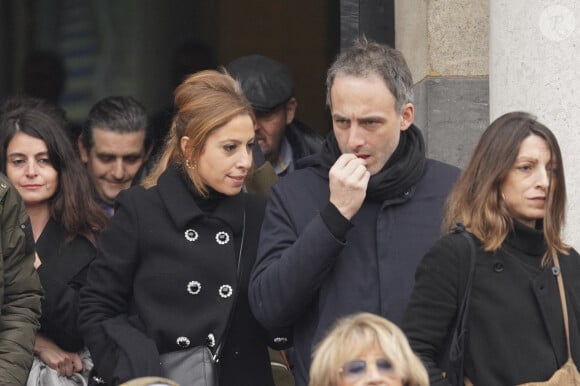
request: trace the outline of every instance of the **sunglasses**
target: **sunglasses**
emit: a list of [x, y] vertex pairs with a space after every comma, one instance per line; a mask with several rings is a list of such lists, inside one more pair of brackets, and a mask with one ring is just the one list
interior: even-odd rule
[[[341, 374], [348, 380], [354, 380], [362, 378], [366, 374], [368, 367], [368, 363], [364, 360], [355, 360], [344, 363], [340, 370]], [[388, 359], [384, 358], [380, 358], [375, 361], [376, 367], [379, 373], [383, 375], [391, 375], [393, 372], [393, 365]]]

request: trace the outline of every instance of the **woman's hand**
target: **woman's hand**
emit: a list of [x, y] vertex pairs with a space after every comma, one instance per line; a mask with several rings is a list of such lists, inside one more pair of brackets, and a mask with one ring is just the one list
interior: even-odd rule
[[73, 373], [83, 371], [82, 362], [79, 355], [76, 353], [67, 352], [63, 350], [51, 340], [41, 334], [37, 334], [35, 341], [34, 350], [41, 360], [51, 368], [57, 371], [59, 376], [71, 376]]

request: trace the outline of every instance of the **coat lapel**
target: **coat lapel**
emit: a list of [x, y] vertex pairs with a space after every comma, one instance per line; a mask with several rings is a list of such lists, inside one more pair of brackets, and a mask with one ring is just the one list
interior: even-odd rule
[[[201, 217], [205, 216], [204, 212], [198, 207], [176, 167], [169, 166], [165, 172], [160, 177], [157, 187], [162, 200], [168, 211], [170, 217], [176, 226], [180, 229], [186, 227], [190, 223]], [[218, 206], [211, 216], [219, 219], [229, 225], [237, 235], [241, 230], [243, 225], [244, 194], [240, 194], [225, 198]]]

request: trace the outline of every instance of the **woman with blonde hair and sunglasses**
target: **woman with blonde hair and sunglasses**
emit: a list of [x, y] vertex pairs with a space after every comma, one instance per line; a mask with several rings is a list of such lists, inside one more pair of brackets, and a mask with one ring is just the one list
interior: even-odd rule
[[401, 330], [393, 323], [377, 315], [369, 313], [359, 313], [339, 319], [328, 334], [320, 343], [315, 350], [310, 371], [310, 381], [309, 386], [355, 386], [372, 385], [395, 386], [401, 385], [412, 386], [429, 386], [427, 373], [419, 358], [414, 354]]

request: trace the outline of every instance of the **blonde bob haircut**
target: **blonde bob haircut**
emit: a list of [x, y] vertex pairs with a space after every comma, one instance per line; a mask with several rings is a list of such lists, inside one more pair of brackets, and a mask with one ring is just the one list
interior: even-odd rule
[[412, 351], [404, 334], [396, 325], [382, 317], [369, 313], [359, 313], [339, 319], [327, 335], [318, 345], [313, 355], [313, 359], [310, 370], [310, 381], [309, 386], [335, 386], [339, 384], [340, 370], [344, 363], [358, 358], [373, 347], [379, 348], [384, 354], [387, 359], [391, 361], [394, 371], [402, 380], [404, 385], [413, 386], [429, 386], [429, 381], [426, 369], [416, 354]]
[[[239, 83], [235, 80], [222, 69], [222, 71], [206, 70], [190, 75], [176, 88], [174, 102], [176, 112], [158, 164], [144, 180], [142, 184], [146, 188], [156, 185], [159, 177], [167, 168], [169, 164], [174, 164], [186, 171], [197, 191], [203, 195], [207, 195], [208, 191], [196, 170], [197, 163], [204, 150], [208, 138], [218, 129], [240, 115], [246, 115], [250, 117], [255, 125], [255, 117], [251, 106], [244, 95]], [[185, 136], [190, 138], [184, 152], [180, 149], [180, 139]]]
[[555, 136], [546, 126], [537, 121], [536, 117], [526, 112], [510, 112], [496, 119], [483, 133], [465, 170], [456, 183], [447, 200], [443, 225], [445, 231], [449, 230], [456, 222], [460, 222], [482, 242], [485, 251], [495, 251], [499, 249], [514, 226], [512, 214], [502, 197], [501, 187], [507, 175], [514, 165], [522, 142], [531, 135], [538, 136], [546, 142], [551, 153], [551, 165], [550, 182], [547, 194], [543, 224], [543, 231], [547, 249], [542, 262], [545, 266], [558, 252], [567, 254], [569, 247], [561, 240], [561, 233], [565, 220], [566, 196], [566, 186], [561, 152]]

